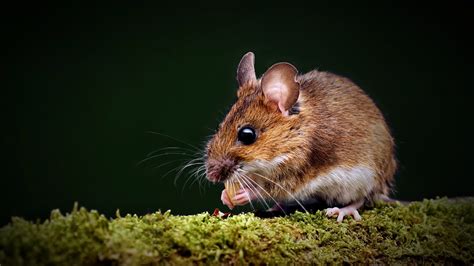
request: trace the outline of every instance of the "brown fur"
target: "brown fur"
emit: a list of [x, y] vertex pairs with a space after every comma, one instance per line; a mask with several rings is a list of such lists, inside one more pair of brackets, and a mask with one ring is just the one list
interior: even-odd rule
[[[378, 195], [385, 195], [389, 193], [396, 167], [394, 152], [394, 142], [390, 134], [389, 129], [381, 113], [374, 103], [361, 89], [348, 79], [326, 72], [312, 71], [303, 75], [297, 76], [296, 80], [300, 85], [300, 96], [297, 103], [300, 111], [288, 116], [283, 116], [265, 97], [262, 91], [260, 79], [247, 81], [238, 89], [238, 99], [220, 125], [218, 131], [209, 142], [207, 148], [207, 161], [208, 171], [221, 168], [220, 161], [234, 162], [235, 166], [231, 171], [244, 164], [256, 160], [270, 161], [279, 155], [286, 154], [290, 157], [288, 161], [277, 166], [269, 177], [293, 194], [307, 185], [312, 179], [329, 171], [335, 167], [341, 166], [350, 167], [358, 165], [367, 166], [376, 173], [376, 184], [374, 190], [363, 196], [369, 200]], [[237, 138], [238, 128], [251, 124], [257, 131], [258, 138], [255, 143], [247, 146], [238, 143]], [[279, 187], [260, 179], [258, 180], [273, 197], [279, 200], [289, 200], [289, 195]], [[259, 179], [258, 175], [252, 178]]]

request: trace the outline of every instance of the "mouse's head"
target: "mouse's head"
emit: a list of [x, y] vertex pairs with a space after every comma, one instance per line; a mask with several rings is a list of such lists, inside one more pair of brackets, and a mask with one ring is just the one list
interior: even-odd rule
[[300, 84], [296, 81], [297, 69], [289, 63], [278, 63], [270, 67], [260, 79], [256, 78], [254, 67], [254, 54], [249, 52], [241, 59], [237, 71], [237, 79], [239, 86], [237, 94], [238, 98], [234, 105], [219, 126], [218, 131], [208, 143], [206, 149], [207, 155], [206, 164], [207, 178], [213, 182], [222, 182], [236, 175], [257, 173], [271, 178], [271, 173], [278, 170], [279, 166], [295, 157], [294, 151], [303, 146], [304, 140], [300, 130], [299, 108], [297, 103], [300, 92]]

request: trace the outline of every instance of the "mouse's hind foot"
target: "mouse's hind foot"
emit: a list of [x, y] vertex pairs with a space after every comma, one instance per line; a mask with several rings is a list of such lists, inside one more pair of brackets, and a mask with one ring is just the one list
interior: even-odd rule
[[358, 211], [359, 208], [363, 205], [364, 201], [361, 201], [357, 202], [341, 208], [335, 207], [326, 209], [326, 215], [329, 217], [337, 217], [337, 222], [342, 222], [345, 216], [349, 215], [353, 217], [356, 221], [358, 221], [362, 219]]

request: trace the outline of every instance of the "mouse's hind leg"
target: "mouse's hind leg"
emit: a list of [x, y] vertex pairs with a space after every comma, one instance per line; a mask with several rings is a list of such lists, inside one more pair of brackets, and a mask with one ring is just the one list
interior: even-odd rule
[[357, 221], [361, 220], [361, 217], [358, 211], [358, 210], [364, 203], [363, 199], [360, 201], [356, 202], [341, 208], [335, 207], [326, 209], [326, 215], [329, 217], [336, 217], [337, 215], [337, 222], [342, 222], [345, 216], [349, 215], [351, 216]]

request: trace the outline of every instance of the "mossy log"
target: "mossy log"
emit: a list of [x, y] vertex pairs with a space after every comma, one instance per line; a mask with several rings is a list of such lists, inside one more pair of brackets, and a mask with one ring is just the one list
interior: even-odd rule
[[261, 219], [250, 213], [231, 216], [225, 219], [215, 217], [207, 213], [184, 216], [158, 212], [142, 216], [130, 215], [109, 219], [95, 211], [74, 207], [71, 213], [64, 215], [57, 210], [52, 211], [50, 218], [43, 222], [32, 222], [19, 218], [12, 218], [12, 222], [0, 229], [0, 265], [85, 265], [98, 264], [127, 265], [150, 264], [270, 264], [381, 263], [423, 263], [474, 264], [474, 197], [455, 200], [443, 198], [410, 203], [406, 205], [396, 204], [379, 204], [374, 208], [360, 212], [363, 220], [357, 222], [350, 218], [338, 224], [335, 219], [327, 218], [321, 210], [311, 214], [298, 212], [285, 217]]

